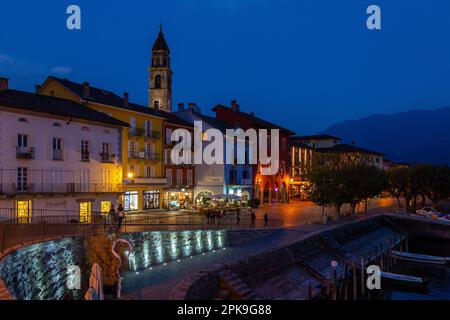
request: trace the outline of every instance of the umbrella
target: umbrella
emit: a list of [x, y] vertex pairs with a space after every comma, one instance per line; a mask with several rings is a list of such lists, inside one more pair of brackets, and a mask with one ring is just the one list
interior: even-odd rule
[[87, 300], [104, 300], [103, 283], [102, 269], [100, 265], [96, 262], [92, 267], [89, 282], [89, 287], [90, 287], [85, 296], [86, 301]]

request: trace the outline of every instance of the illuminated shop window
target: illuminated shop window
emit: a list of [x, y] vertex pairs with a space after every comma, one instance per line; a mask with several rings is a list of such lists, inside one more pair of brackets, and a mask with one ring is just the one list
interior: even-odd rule
[[80, 222], [83, 223], [87, 223], [91, 222], [92, 210], [92, 203], [90, 202], [80, 202]]
[[111, 201], [101, 201], [101, 214], [104, 216], [108, 216], [111, 208]]
[[19, 223], [29, 223], [31, 222], [32, 214], [32, 201], [30, 200], [19, 200], [17, 201], [16, 202], [16, 215]]

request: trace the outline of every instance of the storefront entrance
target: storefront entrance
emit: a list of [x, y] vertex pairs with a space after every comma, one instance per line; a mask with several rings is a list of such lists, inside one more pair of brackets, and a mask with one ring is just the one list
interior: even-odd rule
[[177, 210], [181, 208], [186, 208], [187, 206], [192, 204], [193, 198], [193, 194], [192, 190], [182, 189], [181, 191], [179, 190], [165, 191], [164, 196], [164, 204], [166, 208], [173, 210]]
[[138, 210], [138, 191], [126, 191], [124, 195], [124, 209], [125, 211], [129, 211]]
[[144, 190], [143, 193], [143, 210], [159, 209], [160, 207], [160, 191], [158, 190]]

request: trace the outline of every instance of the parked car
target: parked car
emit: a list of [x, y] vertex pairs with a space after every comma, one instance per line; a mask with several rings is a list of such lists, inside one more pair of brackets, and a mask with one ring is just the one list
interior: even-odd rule
[[427, 217], [431, 218], [434, 216], [439, 218], [441, 215], [435, 208], [431, 207], [424, 207], [424, 208], [417, 210], [416, 209], [416, 214]]

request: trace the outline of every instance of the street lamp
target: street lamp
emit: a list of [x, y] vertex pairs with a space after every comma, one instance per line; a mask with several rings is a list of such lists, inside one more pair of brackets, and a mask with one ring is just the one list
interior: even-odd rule
[[130, 172], [127, 174], [128, 178], [133, 178], [133, 174], [134, 173]]

